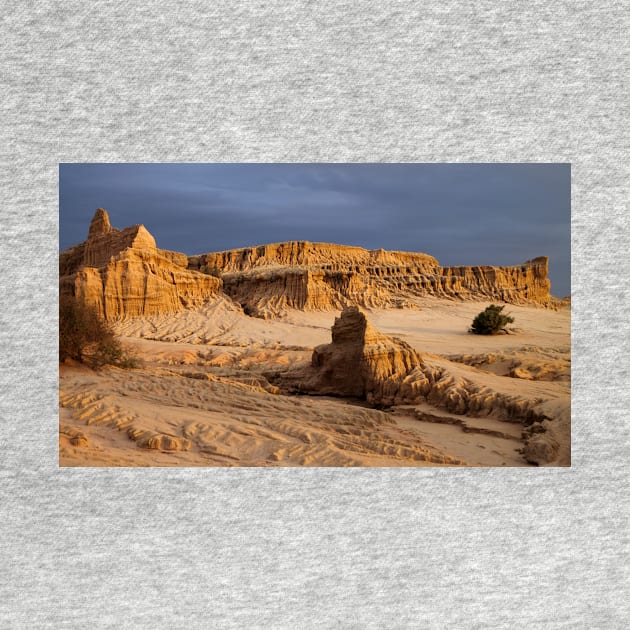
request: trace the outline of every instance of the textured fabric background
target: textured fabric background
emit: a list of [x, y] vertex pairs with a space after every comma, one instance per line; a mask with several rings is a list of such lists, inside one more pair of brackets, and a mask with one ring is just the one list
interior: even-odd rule
[[[441, 2], [183, 2], [6, 2], [2, 8], [1, 136], [1, 411], [0, 628], [628, 628], [629, 618], [627, 453], [629, 300], [626, 225], [629, 174], [628, 2], [445, 3]], [[499, 161], [572, 162], [573, 187], [573, 467], [569, 469], [353, 469], [59, 469], [57, 463], [57, 163], [68, 161]]]

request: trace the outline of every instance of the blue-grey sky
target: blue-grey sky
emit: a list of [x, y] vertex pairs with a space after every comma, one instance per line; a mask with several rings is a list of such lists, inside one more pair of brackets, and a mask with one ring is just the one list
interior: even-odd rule
[[154, 236], [159, 247], [194, 254], [289, 240], [305, 240], [407, 251], [420, 251], [435, 256], [442, 265], [515, 265], [540, 255], [550, 256], [550, 275], [553, 295], [564, 296], [570, 294], [570, 164], [256, 164], [60, 164], [60, 246], [62, 250], [85, 239], [94, 210], [101, 206], [108, 211], [113, 226], [121, 228], [142, 222]]

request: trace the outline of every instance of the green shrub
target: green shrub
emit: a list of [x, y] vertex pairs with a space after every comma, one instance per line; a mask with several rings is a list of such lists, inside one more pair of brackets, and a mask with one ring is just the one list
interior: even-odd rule
[[514, 318], [502, 313], [504, 306], [500, 306], [492, 304], [474, 318], [472, 325], [468, 331], [475, 334], [488, 335], [497, 334], [503, 330], [509, 324], [514, 322]]
[[99, 317], [96, 309], [87, 305], [81, 300], [69, 295], [61, 295], [59, 306], [59, 360], [63, 361], [68, 358], [84, 363], [94, 368], [98, 368], [108, 364], [116, 365], [120, 367], [137, 367], [139, 363], [138, 359], [123, 348], [110, 326]]

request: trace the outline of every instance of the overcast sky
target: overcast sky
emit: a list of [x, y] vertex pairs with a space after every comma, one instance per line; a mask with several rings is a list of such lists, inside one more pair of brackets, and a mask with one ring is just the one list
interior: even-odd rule
[[560, 164], [315, 164], [60, 164], [60, 246], [62, 250], [85, 239], [95, 208], [102, 207], [108, 211], [113, 227], [122, 228], [142, 222], [155, 237], [158, 247], [194, 254], [289, 240], [305, 240], [407, 251], [420, 251], [435, 256], [442, 265], [515, 265], [540, 255], [549, 255], [552, 293], [560, 297], [570, 294], [570, 165]]

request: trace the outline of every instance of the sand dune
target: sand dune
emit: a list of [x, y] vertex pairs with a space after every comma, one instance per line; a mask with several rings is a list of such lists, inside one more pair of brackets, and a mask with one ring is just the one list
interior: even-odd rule
[[83, 368], [64, 368], [62, 372], [60, 460], [65, 465], [172, 465], [271, 466], [275, 465], [330, 466], [461, 464], [459, 460], [426, 447], [422, 440], [411, 432], [397, 425], [388, 414], [339, 401], [285, 396], [267, 392], [259, 386], [236, 382], [203, 373], [206, 378], [196, 378], [189, 372], [157, 367], [132, 372], [109, 367], [97, 375]]
[[[330, 329], [339, 312], [289, 311], [282, 318], [265, 320], [248, 317], [237, 304], [221, 296], [199, 308], [168, 315], [155, 315], [116, 323], [117, 330], [145, 361], [141, 369], [125, 370], [110, 367], [96, 372], [83, 367], [60, 366], [60, 465], [143, 466], [331, 466], [528, 465], [522, 453], [524, 432], [530, 429], [519, 422], [508, 422], [496, 415], [456, 414], [439, 404], [398, 405], [383, 411], [368, 408], [361, 401], [281, 394], [271, 375], [310, 364], [313, 347], [330, 342]], [[425, 362], [467, 386], [528, 401], [547, 419], [534, 427], [544, 433], [548, 442], [538, 447], [545, 450], [551, 438], [557, 444], [552, 465], [570, 465], [570, 310], [554, 310], [531, 306], [509, 306], [515, 318], [516, 334], [482, 337], [466, 333], [468, 324], [486, 304], [425, 298], [416, 300], [413, 309], [367, 310], [370, 321], [379, 331], [399, 337], [421, 353]]]
[[312, 349], [313, 346], [324, 342], [329, 338], [331, 326], [338, 311], [325, 313], [311, 312], [301, 324], [287, 318], [265, 320], [246, 316], [241, 308], [227, 297], [220, 297], [207, 303], [199, 309], [184, 311], [179, 313], [150, 316], [127, 320], [116, 324], [117, 331], [124, 336], [171, 342], [182, 342], [193, 345], [247, 347], [254, 345], [268, 347], [275, 345], [304, 347]]

